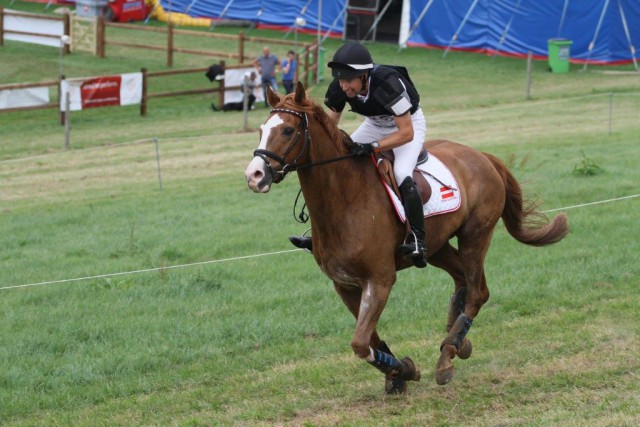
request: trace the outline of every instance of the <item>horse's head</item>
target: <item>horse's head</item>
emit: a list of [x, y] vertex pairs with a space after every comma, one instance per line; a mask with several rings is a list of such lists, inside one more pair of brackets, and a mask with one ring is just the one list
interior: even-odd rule
[[267, 101], [273, 108], [268, 118], [260, 127], [260, 139], [259, 146], [254, 152], [254, 157], [246, 169], [245, 174], [249, 188], [253, 191], [265, 193], [269, 191], [272, 183], [280, 183], [289, 172], [297, 169], [303, 162], [307, 161], [310, 141], [308, 118], [307, 114], [313, 103], [307, 99], [303, 85], [298, 82], [295, 93], [284, 96], [281, 96], [267, 87]]

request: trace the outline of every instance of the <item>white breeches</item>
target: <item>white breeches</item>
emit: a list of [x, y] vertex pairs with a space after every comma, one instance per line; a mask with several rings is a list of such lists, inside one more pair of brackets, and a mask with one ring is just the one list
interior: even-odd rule
[[[414, 136], [412, 141], [393, 149], [395, 158], [394, 165], [394, 174], [396, 180], [399, 186], [407, 176], [411, 176], [416, 165], [417, 159], [425, 141], [427, 128], [425, 117], [421, 109], [418, 109], [411, 117], [413, 126]], [[371, 119], [365, 117], [365, 120], [351, 136], [352, 140], [359, 143], [368, 143], [380, 140], [386, 136], [395, 132], [399, 129], [396, 126], [386, 127], [377, 126]]]

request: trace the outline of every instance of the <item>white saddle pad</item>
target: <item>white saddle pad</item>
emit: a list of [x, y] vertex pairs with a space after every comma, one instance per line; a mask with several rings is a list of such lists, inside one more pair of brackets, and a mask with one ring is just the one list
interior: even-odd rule
[[[455, 211], [461, 206], [461, 198], [457, 182], [449, 169], [433, 154], [429, 153], [428, 161], [417, 167], [421, 172], [431, 187], [432, 193], [430, 199], [423, 206], [425, 217], [437, 215]], [[406, 217], [403, 205], [398, 197], [385, 182], [384, 185], [394, 205], [396, 211], [402, 222], [406, 222]]]

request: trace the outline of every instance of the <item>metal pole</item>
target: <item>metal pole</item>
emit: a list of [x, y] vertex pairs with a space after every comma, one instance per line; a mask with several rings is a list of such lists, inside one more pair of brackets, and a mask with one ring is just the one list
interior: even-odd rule
[[157, 138], [153, 138], [153, 143], [154, 141], [156, 151], [157, 169], [159, 188], [162, 192], [163, 189], [162, 179], [161, 172], [160, 160], [159, 145], [158, 140]]
[[595, 32], [594, 36], [588, 47], [588, 53], [587, 58], [584, 64], [583, 71], [586, 71], [588, 63], [590, 59], [593, 48], [594, 49], [597, 38], [602, 25], [605, 14], [609, 5], [610, 0], [606, 0], [600, 16]]
[[245, 75], [243, 79], [243, 129], [245, 132], [249, 131], [248, 124], [248, 112], [249, 106], [248, 108], [249, 80], [249, 76]]
[[613, 92], [610, 92], [609, 97], [609, 128], [608, 132], [609, 136], [611, 135], [612, 131], [612, 108]]
[[531, 99], [531, 94], [532, 72], [532, 51], [528, 51], [527, 64], [527, 74], [526, 95], [526, 99]]
[[322, 0], [318, 0], [318, 14], [317, 35], [317, 45], [318, 49], [320, 48], [322, 40], [321, 39], [321, 34], [322, 26], [321, 28], [322, 20]]
[[414, 23], [405, 40], [404, 41], [400, 40], [399, 41], [399, 50], [406, 47], [406, 43], [417, 28], [419, 24], [424, 17], [434, 1], [435, 0], [429, 0], [429, 1], [423, 9], [422, 11]]
[[65, 149], [69, 150], [70, 146], [70, 94], [67, 85], [65, 108]]
[[471, 14], [477, 4], [479, 0], [474, 0], [474, 1], [469, 9], [466, 14], [460, 25], [449, 43], [442, 56], [442, 58], [445, 58], [448, 52], [455, 41], [457, 41], [460, 32], [464, 26]]

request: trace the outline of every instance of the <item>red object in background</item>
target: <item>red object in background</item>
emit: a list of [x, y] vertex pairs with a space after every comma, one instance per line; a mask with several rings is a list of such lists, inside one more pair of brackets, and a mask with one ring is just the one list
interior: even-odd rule
[[110, 0], [105, 10], [105, 18], [113, 22], [127, 22], [144, 20], [150, 12], [151, 8], [150, 6], [146, 5], [144, 0]]
[[81, 95], [82, 109], [114, 105], [120, 105], [121, 76], [117, 75], [118, 76], [107, 76], [90, 79], [83, 81], [80, 89]]

